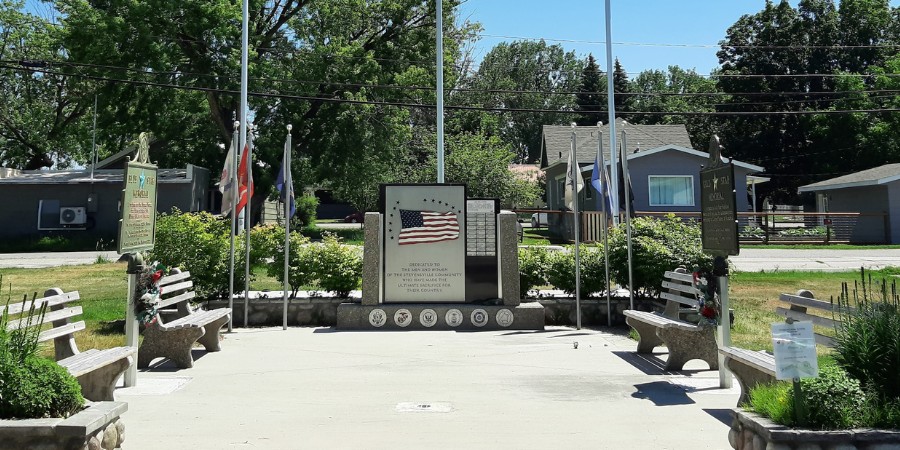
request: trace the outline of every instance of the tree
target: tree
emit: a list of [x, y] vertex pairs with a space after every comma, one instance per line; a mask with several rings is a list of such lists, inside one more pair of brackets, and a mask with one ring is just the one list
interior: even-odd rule
[[486, 54], [476, 73], [462, 83], [463, 87], [470, 89], [469, 93], [457, 97], [461, 103], [492, 108], [541, 110], [536, 112], [516, 111], [480, 113], [454, 113], [455, 130], [462, 132], [483, 133], [500, 137], [513, 151], [518, 162], [536, 162], [540, 156], [542, 125], [566, 124], [572, 118], [555, 111], [575, 109], [571, 93], [578, 87], [581, 64], [573, 52], [565, 52], [560, 45], [548, 45], [543, 41], [518, 41], [499, 44]]
[[587, 126], [594, 125], [604, 119], [601, 115], [601, 111], [607, 110], [606, 99], [606, 82], [593, 55], [589, 54], [582, 71], [580, 84], [575, 99], [575, 110], [583, 112], [577, 116], [576, 123], [580, 126]]
[[630, 86], [627, 74], [617, 58], [616, 57], [614, 65], [613, 79], [614, 95], [615, 93], [614, 100], [616, 111], [625, 112], [629, 111], [630, 101], [628, 95], [617, 95], [620, 94], [626, 94], [630, 92]]
[[[468, 197], [499, 198], [503, 208], [530, 206], [540, 197], [540, 192], [536, 181], [523, 180], [509, 170], [509, 164], [513, 162], [514, 154], [506, 143], [496, 136], [464, 133], [448, 136], [447, 142], [448, 152], [445, 159], [445, 180], [449, 183], [466, 183]], [[417, 171], [415, 179], [420, 182], [433, 182], [436, 176], [436, 161], [433, 156]]]
[[57, 27], [40, 17], [23, 11], [24, 3], [16, 0], [1, 0], [0, 8], [0, 61], [21, 61], [17, 64], [4, 62], [0, 78], [1, 99], [0, 106], [0, 166], [14, 167], [33, 170], [52, 166], [56, 161], [61, 169], [75, 161], [84, 159], [91, 151], [89, 129], [83, 119], [92, 106], [94, 86], [88, 82], [55, 74], [56, 68], [44, 62], [64, 57], [65, 53], [56, 37]]

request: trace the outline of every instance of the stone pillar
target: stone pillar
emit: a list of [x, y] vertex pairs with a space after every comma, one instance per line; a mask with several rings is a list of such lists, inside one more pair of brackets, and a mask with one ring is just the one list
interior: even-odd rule
[[500, 276], [502, 287], [502, 297], [504, 306], [518, 306], [521, 302], [518, 257], [517, 215], [508, 211], [502, 211], [498, 216], [498, 223], [500, 231], [500, 240], [498, 244], [498, 250], [500, 253]]
[[362, 305], [378, 305], [381, 288], [381, 266], [382, 248], [381, 237], [382, 233], [381, 226], [381, 214], [376, 212], [366, 212], [364, 218], [364, 241], [363, 262], [362, 285]]

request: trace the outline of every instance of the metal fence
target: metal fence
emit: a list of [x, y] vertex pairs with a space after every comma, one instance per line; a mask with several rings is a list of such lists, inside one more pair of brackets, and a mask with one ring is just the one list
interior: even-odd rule
[[[842, 243], [865, 244], [882, 244], [890, 242], [890, 226], [887, 213], [813, 213], [777, 210], [773, 212], [761, 213], [738, 213], [738, 222], [739, 238], [742, 244], [767, 243], [801, 244], [835, 244]], [[550, 235], [560, 240], [572, 240], [573, 213], [569, 211], [539, 210], [548, 214]], [[581, 242], [592, 242], [602, 240], [602, 221], [606, 220], [604, 213], [593, 211], [581, 212]], [[634, 214], [638, 217], [663, 217], [671, 214], [683, 220], [701, 220], [700, 213], [638, 211]], [[537, 212], [537, 210], [516, 210], [517, 213]]]

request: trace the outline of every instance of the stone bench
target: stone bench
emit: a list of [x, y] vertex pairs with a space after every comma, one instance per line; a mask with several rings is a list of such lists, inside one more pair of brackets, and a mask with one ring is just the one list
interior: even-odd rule
[[706, 362], [712, 371], [718, 369], [717, 346], [715, 338], [715, 326], [697, 325], [666, 317], [655, 313], [632, 310], [627, 310], [623, 312], [626, 317], [626, 323], [638, 333], [639, 337], [636, 353], [648, 354], [652, 353], [654, 348], [661, 345], [665, 345], [669, 352], [665, 365], [665, 370], [681, 370], [688, 361], [695, 359], [700, 359]]
[[157, 320], [146, 327], [143, 334], [144, 338], [138, 354], [138, 367], [146, 369], [155, 358], [162, 357], [170, 359], [180, 368], [189, 368], [193, 366], [193, 356], [191, 350], [196, 342], [210, 352], [220, 351], [220, 330], [229, 321], [231, 314], [231, 308], [221, 308], [210, 310], [194, 309], [189, 302], [196, 296], [189, 272], [181, 272], [177, 269], [173, 269], [168, 276], [162, 278], [159, 283], [161, 292], [158, 308], [176, 307], [175, 319], [165, 323], [162, 314], [157, 314]]
[[55, 358], [58, 364], [66, 369], [79, 383], [84, 397], [92, 401], [114, 401], [115, 382], [133, 362], [135, 347], [119, 347], [107, 349], [90, 349], [83, 352], [79, 351], [74, 338], [74, 333], [86, 329], [84, 320], [72, 322], [73, 318], [82, 315], [82, 306], [67, 306], [68, 303], [79, 300], [80, 296], [77, 291], [65, 293], [59, 288], [46, 290], [43, 297], [20, 303], [0, 306], [0, 314], [5, 310], [10, 316], [20, 316], [9, 321], [7, 328], [11, 330], [23, 327], [41, 327], [42, 323], [36, 323], [26, 317], [33, 306], [36, 312], [46, 304], [46, 310], [43, 324], [52, 323], [52, 327], [41, 332], [38, 339], [39, 343], [54, 340]]
[[[734, 347], [724, 347], [719, 349], [719, 353], [723, 356], [725, 366], [736, 376], [741, 388], [741, 394], [738, 402], [738, 406], [749, 401], [749, 390], [760, 384], [775, 382], [775, 360], [772, 354], [761, 351], [755, 351]], [[795, 320], [811, 321], [815, 325], [834, 329], [836, 323], [832, 318], [819, 314], [810, 314], [810, 308], [830, 316], [839, 312], [838, 306], [830, 302], [815, 299], [811, 291], [801, 290], [796, 295], [786, 294], [781, 294], [779, 300], [788, 304], [790, 308], [776, 307], [776, 313], [788, 319]], [[830, 347], [834, 346], [834, 338], [815, 332], [816, 343]]]

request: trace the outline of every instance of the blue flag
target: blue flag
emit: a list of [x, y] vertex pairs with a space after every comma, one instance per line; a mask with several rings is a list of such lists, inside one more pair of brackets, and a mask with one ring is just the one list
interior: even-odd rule
[[603, 211], [610, 212], [612, 208], [608, 190], [609, 182], [607, 174], [601, 158], [602, 157], [599, 151], [597, 157], [595, 157], [595, 161], [591, 179], [591, 184], [602, 200]]
[[278, 173], [275, 184], [280, 196], [281, 201], [285, 201], [285, 184], [288, 184], [288, 192], [287, 196], [290, 208], [289, 217], [287, 218], [291, 218], [295, 215], [296, 209], [296, 205], [291, 174], [290, 173], [290, 167], [285, 164], [287, 158], [287, 154], [290, 150], [286, 142], [285, 151], [282, 161], [282, 166]]

